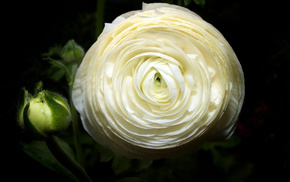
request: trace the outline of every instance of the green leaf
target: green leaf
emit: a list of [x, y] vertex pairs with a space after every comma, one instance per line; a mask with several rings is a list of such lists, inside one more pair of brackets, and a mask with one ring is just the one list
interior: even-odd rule
[[46, 57], [59, 56], [60, 56], [61, 50], [62, 50], [62, 46], [60, 45], [55, 45], [51, 47], [50, 47], [48, 51], [48, 52], [42, 54], [42, 56]]
[[254, 164], [253, 164], [250, 162], [241, 162], [243, 163], [239, 163], [239, 165], [234, 166], [228, 174], [225, 181], [228, 182], [246, 181], [247, 181], [247, 178], [254, 172], [255, 168]]
[[115, 155], [112, 151], [106, 148], [102, 147], [99, 149], [100, 157], [100, 162], [107, 162], [111, 160]]
[[240, 144], [241, 140], [237, 135], [233, 135], [231, 138], [225, 141], [213, 142], [204, 142], [201, 146], [202, 149], [205, 150], [210, 150], [217, 147], [219, 148], [223, 148], [225, 149], [234, 147]]
[[[77, 181], [73, 174], [59, 163], [55, 158], [48, 148], [44, 141], [33, 141], [29, 143], [25, 143], [23, 142], [21, 143], [23, 151], [32, 158], [44, 166], [53, 171], [59, 174], [69, 178], [75, 181]], [[68, 155], [74, 159], [74, 155], [73, 151], [67, 143], [60, 139], [57, 139], [58, 142], [63, 149]]]
[[131, 165], [131, 159], [121, 156], [117, 155], [114, 156], [116, 157], [114, 157], [112, 162], [112, 166], [111, 166], [115, 174], [117, 174], [117, 175], [122, 173], [129, 169]]
[[225, 141], [215, 142], [205, 142], [201, 145], [201, 149], [205, 151], [209, 151], [213, 160], [213, 164], [218, 168], [222, 170], [226, 173], [228, 173], [232, 167], [236, 165], [236, 159], [234, 155], [230, 153], [228, 149], [230, 149], [240, 144], [241, 140], [239, 136], [235, 135], [234, 134], [231, 138]]
[[52, 67], [51, 71], [52, 69], [51, 73], [50, 78], [51, 79], [54, 81], [58, 81], [65, 75], [65, 71], [60, 69], [58, 69], [54, 71]]
[[153, 160], [139, 160], [135, 159], [137, 160], [132, 160], [132, 164], [131, 168], [136, 172], [138, 172], [142, 170], [147, 169], [153, 162]]
[[47, 58], [49, 59], [51, 64], [65, 71], [66, 74], [70, 75], [70, 72], [66, 65], [61, 61], [59, 60], [55, 60], [51, 58]]
[[[59, 69], [60, 70], [61, 70], [63, 71], [57, 74], [62, 74], [63, 72], [66, 76], [68, 83], [70, 83], [72, 78], [71, 77], [71, 72], [69, 68], [69, 65], [66, 65], [66, 62], [60, 60], [56, 60], [50, 57], [46, 57], [48, 58], [44, 58], [44, 60], [48, 60], [52, 66], [53, 66]], [[54, 75], [56, 74], [52, 75], [55, 77], [56, 76], [63, 76], [61, 75]]]
[[203, 7], [204, 7], [204, 6], [206, 2], [205, 0], [194, 0], [195, 4], [199, 5]]
[[57, 137], [56, 138], [56, 139], [59, 144], [63, 150], [67, 153], [69, 157], [76, 161], [76, 159], [75, 154], [73, 150], [68, 144], [69, 143], [67, 143], [63, 140]]
[[190, 4], [192, 0], [184, 0], [184, 6], [186, 6], [190, 5]]
[[230, 168], [234, 166], [236, 163], [235, 156], [225, 151], [221, 150], [212, 149], [211, 151], [213, 159], [213, 162], [216, 167], [217, 165], [217, 168], [222, 169], [226, 174], [230, 169]]

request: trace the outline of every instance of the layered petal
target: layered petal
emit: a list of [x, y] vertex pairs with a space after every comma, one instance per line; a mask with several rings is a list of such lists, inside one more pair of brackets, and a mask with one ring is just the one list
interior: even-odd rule
[[217, 140], [229, 138], [234, 130], [237, 119], [241, 109], [244, 97], [244, 81], [243, 72], [235, 53], [220, 32], [196, 14], [187, 9], [178, 6], [161, 3], [143, 4], [143, 10], [126, 13], [118, 17], [111, 23], [106, 24], [103, 32], [87, 53], [78, 70], [73, 88], [73, 101], [81, 116], [84, 127], [96, 141], [118, 153], [134, 158], [149, 158], [153, 159], [174, 156], [192, 149], [202, 140]]

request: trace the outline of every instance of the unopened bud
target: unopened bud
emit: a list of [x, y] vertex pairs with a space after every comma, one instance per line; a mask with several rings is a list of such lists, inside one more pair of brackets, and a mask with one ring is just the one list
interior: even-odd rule
[[40, 88], [41, 83], [39, 83], [36, 90], [37, 92], [33, 97], [23, 88], [24, 93], [24, 97], [23, 102], [19, 104], [18, 121], [19, 125], [24, 129], [29, 131], [36, 135], [43, 137], [47, 137], [47, 136], [60, 133], [67, 129], [70, 123], [71, 119], [71, 114], [69, 106], [65, 98], [60, 95], [53, 92], [47, 91]]
[[77, 59], [81, 60], [84, 55], [84, 51], [82, 47], [77, 44], [74, 40], [71, 40], [66, 43], [66, 44], [63, 48], [61, 52], [61, 56], [64, 60], [68, 61], [79, 60]]

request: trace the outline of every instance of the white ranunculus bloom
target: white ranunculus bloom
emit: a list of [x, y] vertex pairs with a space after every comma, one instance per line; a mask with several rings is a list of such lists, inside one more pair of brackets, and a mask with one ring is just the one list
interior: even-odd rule
[[75, 106], [80, 113], [83, 125], [89, 134], [99, 143], [118, 153], [134, 158], [148, 158], [152, 159], [175, 156], [188, 151], [201, 141], [208, 140], [219, 140], [229, 138], [232, 134], [244, 100], [244, 81], [243, 72], [235, 53], [220, 32], [196, 14], [187, 9], [178, 6], [161, 3], [144, 4], [142, 10], [129, 12], [118, 17], [111, 23], [106, 24], [101, 35], [88, 51], [77, 72], [73, 90], [73, 99]]

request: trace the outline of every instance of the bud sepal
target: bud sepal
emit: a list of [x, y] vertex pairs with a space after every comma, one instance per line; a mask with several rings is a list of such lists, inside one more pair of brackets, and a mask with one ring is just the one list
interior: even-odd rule
[[18, 111], [17, 118], [18, 124], [23, 130], [24, 128], [24, 120], [23, 115], [25, 108], [28, 103], [28, 102], [33, 96], [26, 90], [24, 89], [26, 88], [22, 88], [19, 102], [18, 103]]

